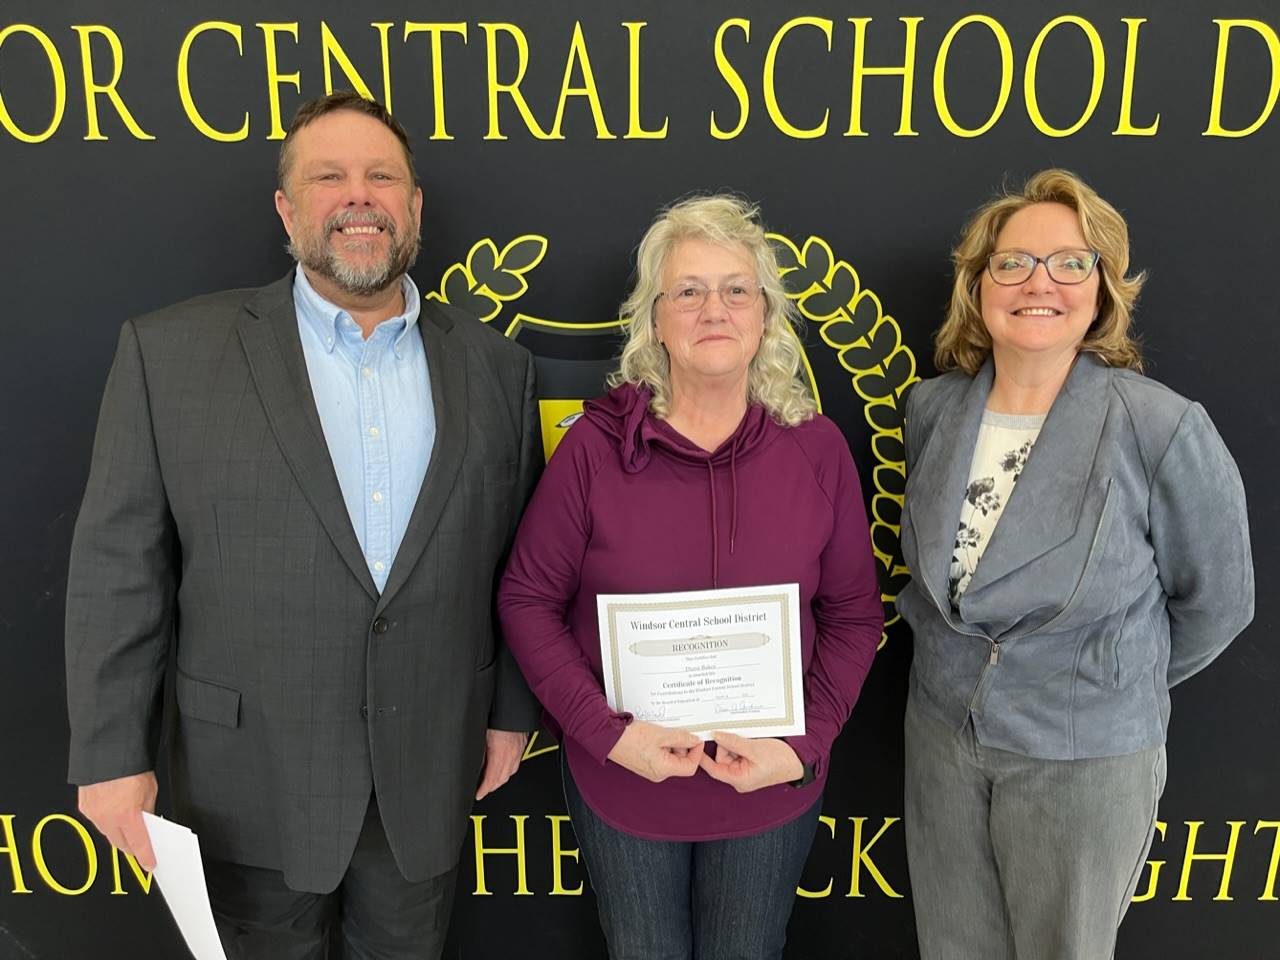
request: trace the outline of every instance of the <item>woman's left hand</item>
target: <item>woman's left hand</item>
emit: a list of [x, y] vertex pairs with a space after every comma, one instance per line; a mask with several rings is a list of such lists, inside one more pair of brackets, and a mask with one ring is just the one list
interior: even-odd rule
[[777, 784], [799, 780], [804, 774], [803, 764], [794, 751], [785, 741], [778, 739], [750, 739], [728, 732], [715, 732], [712, 736], [717, 745], [717, 751], [714, 759], [704, 754], [698, 763], [710, 776], [733, 787], [738, 793], [746, 793]]

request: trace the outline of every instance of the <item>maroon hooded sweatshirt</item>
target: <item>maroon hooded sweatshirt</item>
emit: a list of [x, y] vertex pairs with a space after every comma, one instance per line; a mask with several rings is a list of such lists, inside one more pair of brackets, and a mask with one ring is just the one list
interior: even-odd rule
[[[552, 457], [522, 520], [497, 599], [505, 639], [561, 737], [569, 769], [584, 799], [604, 821], [629, 834], [656, 840], [710, 840], [755, 834], [786, 822], [810, 808], [825, 782], [830, 749], [857, 698], [881, 636], [883, 614], [861, 491], [846, 441], [832, 421], [820, 416], [791, 428], [780, 426], [760, 406], [751, 406], [735, 432], [712, 454], [702, 450], [648, 411], [649, 391], [625, 384], [587, 405]], [[651, 593], [789, 583], [799, 582], [806, 735], [785, 738], [803, 762], [815, 764], [817, 780], [803, 789], [781, 784], [742, 794], [704, 773], [654, 784], [606, 759], [632, 717], [611, 710], [604, 695], [596, 600], [599, 593]]]

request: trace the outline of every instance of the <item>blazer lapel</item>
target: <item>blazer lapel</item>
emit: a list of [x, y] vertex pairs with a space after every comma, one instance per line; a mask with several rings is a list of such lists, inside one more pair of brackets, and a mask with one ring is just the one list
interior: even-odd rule
[[924, 582], [938, 604], [949, 607], [947, 586], [951, 561], [973, 454], [986, 402], [993, 380], [993, 362], [989, 358], [972, 380], [959, 402], [941, 414], [909, 480], [910, 513], [921, 570], [912, 572]]
[[978, 602], [981, 589], [1026, 566], [1076, 534], [1093, 469], [1108, 403], [1111, 370], [1090, 353], [1081, 353], [1054, 402], [967, 589], [964, 597]]
[[424, 479], [378, 606], [379, 611], [383, 610], [406, 581], [431, 538], [457, 479], [468, 444], [468, 353], [458, 337], [450, 335], [454, 322], [431, 301], [423, 300], [418, 326], [423, 338], [430, 378], [436, 428], [435, 442]]
[[275, 438], [299, 485], [332, 542], [363, 588], [376, 600], [378, 595], [349, 517], [320, 423], [297, 327], [297, 318], [292, 294], [293, 272], [284, 279], [264, 289], [247, 304], [238, 331], [252, 375]]

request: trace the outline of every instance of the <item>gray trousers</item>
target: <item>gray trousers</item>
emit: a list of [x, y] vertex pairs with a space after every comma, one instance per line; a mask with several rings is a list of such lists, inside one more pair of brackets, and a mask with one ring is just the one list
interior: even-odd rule
[[375, 801], [371, 800], [352, 860], [338, 890], [326, 895], [289, 890], [280, 872], [216, 860], [205, 860], [206, 881], [218, 931], [228, 960], [335, 960], [330, 941], [338, 940], [341, 960], [437, 960], [443, 952], [459, 868], [418, 883], [402, 877], [389, 847]]
[[924, 713], [909, 698], [905, 726], [905, 815], [906, 843], [921, 960], [1097, 960], [1113, 957], [1118, 926], [1130, 901], [1151, 844], [1157, 804], [1165, 783], [1164, 746], [1125, 756], [1069, 761], [1043, 760], [981, 746], [969, 725], [959, 734]]

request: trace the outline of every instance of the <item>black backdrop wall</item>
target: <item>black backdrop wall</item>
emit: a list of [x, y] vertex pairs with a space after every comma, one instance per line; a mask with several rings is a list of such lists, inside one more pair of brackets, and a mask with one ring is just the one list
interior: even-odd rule
[[[1137, 318], [1153, 374], [1205, 403], [1238, 460], [1248, 489], [1260, 595], [1256, 622], [1211, 669], [1176, 690], [1161, 829], [1119, 942], [1124, 958], [1280, 958], [1280, 787], [1275, 594], [1280, 518], [1275, 497], [1277, 308], [1280, 15], [1273, 0], [949, 4], [942, 0], [664, 3], [629, 0], [459, 3], [210, 0], [178, 5], [6, 0], [0, 13], [0, 127], [5, 283], [0, 586], [0, 957], [183, 957], [156, 890], [80, 822], [65, 775], [62, 609], [68, 543], [85, 476], [97, 404], [122, 319], [200, 292], [266, 283], [289, 268], [271, 201], [276, 141], [297, 104], [332, 87], [362, 87], [387, 100], [411, 132], [426, 191], [425, 252], [412, 273], [421, 288], [481, 315], [540, 354], [548, 432], [598, 385], [635, 245], [658, 205], [693, 190], [735, 188], [762, 203], [807, 322], [806, 353], [824, 411], [843, 426], [860, 467], [889, 607], [903, 576], [895, 537], [902, 478], [897, 392], [930, 369], [930, 336], [948, 296], [948, 248], [967, 213], [1004, 181], [1053, 164], [1078, 170], [1130, 218], [1136, 266], [1151, 272]], [[837, 753], [823, 820], [791, 925], [791, 958], [915, 957], [902, 835], [900, 722], [911, 636], [894, 623]], [[475, 811], [449, 955], [474, 958], [601, 956], [592, 899], [559, 796], [554, 744], [540, 734], [515, 781]]]

